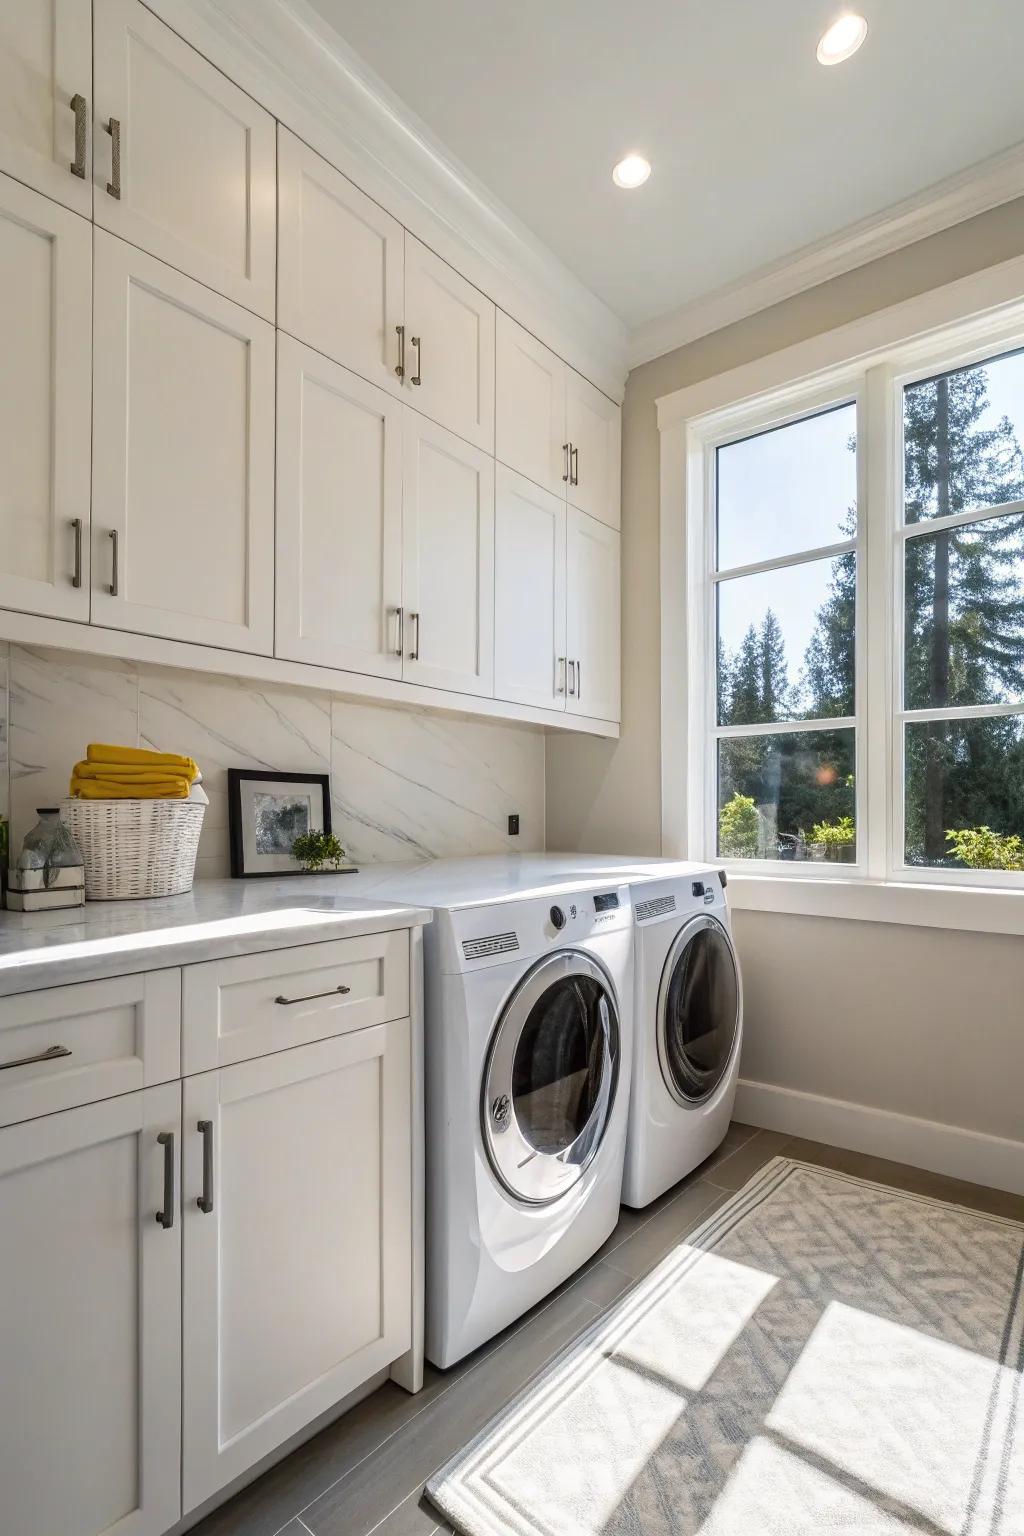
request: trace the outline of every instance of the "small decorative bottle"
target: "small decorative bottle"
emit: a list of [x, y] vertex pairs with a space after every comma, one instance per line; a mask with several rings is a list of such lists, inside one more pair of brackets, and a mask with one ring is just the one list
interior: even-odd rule
[[37, 808], [38, 822], [26, 835], [15, 868], [11, 871], [8, 906], [16, 910], [29, 911], [84, 904], [84, 861], [70, 829], [61, 820], [58, 808]]

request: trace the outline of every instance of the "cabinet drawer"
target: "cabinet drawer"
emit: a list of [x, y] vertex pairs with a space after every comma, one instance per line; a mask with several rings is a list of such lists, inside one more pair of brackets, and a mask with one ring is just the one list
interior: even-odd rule
[[183, 1074], [189, 1075], [403, 1017], [409, 1012], [409, 940], [405, 929], [188, 967], [183, 971]]
[[174, 969], [56, 988], [5, 999], [0, 1006], [0, 1126], [102, 1100], [180, 1077], [180, 971]]

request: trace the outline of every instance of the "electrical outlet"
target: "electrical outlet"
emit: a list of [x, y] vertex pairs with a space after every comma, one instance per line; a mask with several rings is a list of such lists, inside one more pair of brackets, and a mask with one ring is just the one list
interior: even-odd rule
[[508, 836], [518, 836], [520, 832], [520, 818], [518, 813], [513, 813], [508, 816]]

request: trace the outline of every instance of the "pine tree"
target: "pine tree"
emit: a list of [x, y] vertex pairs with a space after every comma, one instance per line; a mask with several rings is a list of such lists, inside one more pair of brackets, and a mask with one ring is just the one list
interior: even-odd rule
[[[838, 557], [833, 563], [827, 598], [817, 613], [815, 630], [806, 649], [801, 683], [806, 705], [804, 713], [807, 718], [823, 719], [850, 716], [855, 713], [855, 654], [856, 556], [851, 553]], [[844, 530], [849, 538], [856, 534], [856, 508], [851, 508], [847, 516]]]
[[791, 700], [784, 636], [777, 616], [769, 608], [759, 628], [752, 623], [745, 633], [734, 658], [729, 658], [719, 642], [719, 717], [723, 724], [742, 724], [763, 723], [787, 718]]
[[729, 695], [728, 724], [748, 724], [762, 721], [764, 717], [761, 710], [761, 687], [762, 683], [761, 650], [756, 627], [752, 623], [743, 637], [732, 664]]
[[769, 608], [763, 620], [759, 637], [761, 684], [761, 719], [772, 721], [786, 718], [790, 704], [790, 691], [784, 638], [781, 626], [773, 610]]

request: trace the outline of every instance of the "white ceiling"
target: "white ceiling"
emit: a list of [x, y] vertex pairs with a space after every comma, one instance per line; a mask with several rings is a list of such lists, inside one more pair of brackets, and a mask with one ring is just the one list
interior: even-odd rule
[[[823, 69], [814, 59], [817, 37], [844, 7], [833, 0], [397, 0], [311, 0], [313, 7], [468, 168], [632, 328], [701, 298], [1024, 140], [1024, 3], [1020, 0], [856, 0], [871, 29], [862, 50], [844, 65]], [[611, 164], [631, 149], [649, 157], [655, 171], [643, 190], [623, 193], [611, 184]]]

